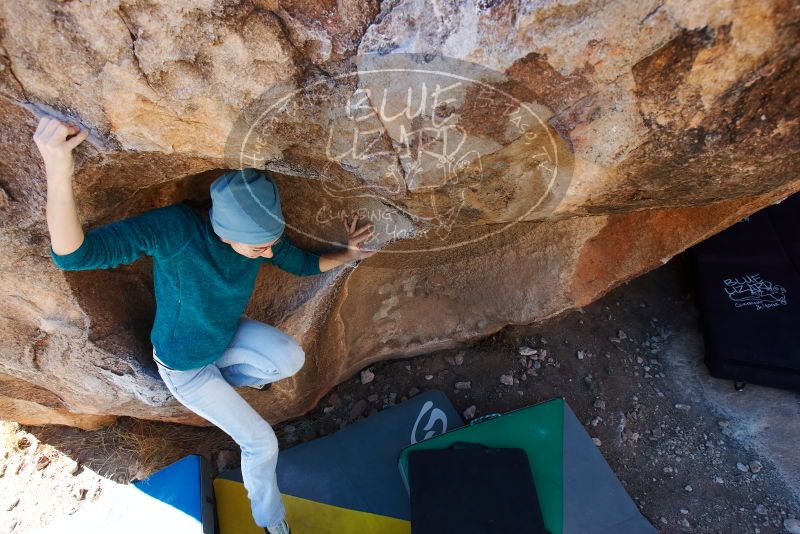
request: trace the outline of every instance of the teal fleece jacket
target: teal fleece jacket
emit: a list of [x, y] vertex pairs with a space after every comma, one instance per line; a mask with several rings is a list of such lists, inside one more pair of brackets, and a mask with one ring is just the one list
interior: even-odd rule
[[82, 244], [77, 250], [65, 255], [56, 255], [50, 247], [50, 254], [57, 267], [64, 270], [83, 270], [108, 268], [132, 263], [143, 255], [152, 256], [156, 307], [155, 319], [151, 332], [151, 341], [160, 360], [173, 369], [184, 370], [201, 367], [218, 359], [231, 341], [253, 290], [259, 267], [263, 262], [271, 263], [288, 272], [301, 276], [319, 274], [319, 255], [299, 249], [285, 234], [273, 248], [273, 257], [251, 259], [237, 253], [215, 234], [208, 218], [198, 215], [187, 205], [173, 204], [94, 229], [86, 233]]

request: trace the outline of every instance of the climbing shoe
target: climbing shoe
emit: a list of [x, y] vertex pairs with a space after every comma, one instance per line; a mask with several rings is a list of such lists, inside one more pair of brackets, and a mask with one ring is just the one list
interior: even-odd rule
[[285, 519], [281, 521], [281, 522], [275, 525], [265, 528], [265, 534], [291, 534], [288, 524]]

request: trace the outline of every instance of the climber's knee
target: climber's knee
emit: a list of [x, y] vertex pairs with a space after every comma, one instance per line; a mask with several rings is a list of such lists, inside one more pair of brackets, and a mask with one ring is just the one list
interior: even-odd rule
[[260, 455], [266, 457], [272, 457], [278, 454], [279, 446], [277, 438], [274, 432], [265, 420], [262, 425], [255, 425], [245, 440], [239, 443], [242, 449], [243, 454], [250, 455]]
[[284, 372], [285, 376], [291, 376], [295, 374], [303, 367], [305, 360], [305, 353], [301, 346], [291, 339], [290, 341], [287, 341], [286, 352], [286, 359]]

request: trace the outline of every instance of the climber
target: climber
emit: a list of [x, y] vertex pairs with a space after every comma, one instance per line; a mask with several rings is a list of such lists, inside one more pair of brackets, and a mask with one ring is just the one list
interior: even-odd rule
[[276, 480], [278, 441], [270, 425], [233, 389], [237, 386], [265, 387], [269, 383], [295, 374], [304, 364], [305, 352], [291, 335], [242, 315], [254, 288], [258, 267], [265, 261], [298, 276], [314, 275], [375, 254], [363, 246], [375, 234], [371, 222], [357, 229], [358, 216], [342, 218], [348, 241], [347, 249], [317, 255], [296, 247], [286, 234], [277, 185], [264, 173], [251, 168], [224, 174], [211, 183], [211, 210], [201, 216], [184, 204], [169, 205], [96, 228], [84, 234], [77, 212], [72, 185], [74, 166], [72, 150], [88, 137], [88, 131], [44, 115], [33, 137], [44, 161], [47, 183], [46, 217], [51, 240], [50, 254], [56, 266], [65, 270], [103, 269], [133, 262], [144, 255], [152, 256], [156, 304], [156, 313], [150, 337], [159, 374], [177, 401], [229, 434], [241, 448], [242, 478], [250, 499], [254, 521], [271, 534], [290, 532]]

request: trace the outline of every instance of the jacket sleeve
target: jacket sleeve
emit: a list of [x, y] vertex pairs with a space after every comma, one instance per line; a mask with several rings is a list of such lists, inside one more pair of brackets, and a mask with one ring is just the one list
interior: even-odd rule
[[83, 241], [78, 249], [66, 255], [57, 255], [50, 246], [50, 254], [56, 266], [63, 270], [79, 270], [102, 269], [133, 263], [143, 255], [167, 257], [178, 252], [191, 237], [189, 222], [193, 214], [188, 206], [176, 204], [169, 206], [153, 209], [138, 215], [102, 226], [85, 233]]
[[298, 248], [285, 234], [276, 246], [273, 247], [273, 257], [264, 259], [265, 262], [271, 263], [283, 270], [299, 276], [306, 276], [319, 274], [322, 272], [319, 268], [319, 255]]

